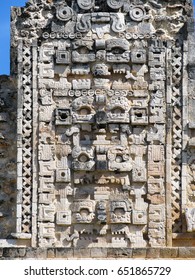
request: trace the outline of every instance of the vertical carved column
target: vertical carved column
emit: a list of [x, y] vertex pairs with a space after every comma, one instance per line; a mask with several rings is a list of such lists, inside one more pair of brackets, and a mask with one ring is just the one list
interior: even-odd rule
[[188, 109], [189, 111], [188, 104], [188, 72], [187, 68], [188, 62], [188, 42], [184, 40], [183, 50], [182, 81], [182, 178], [181, 182], [182, 186], [182, 193], [181, 197], [182, 203], [182, 210], [181, 208], [182, 214], [182, 232], [186, 232], [186, 226], [185, 217], [184, 215], [187, 202], [188, 182], [188, 170], [187, 163], [188, 159], [187, 148], [189, 138], [188, 119]]
[[166, 242], [166, 233], [165, 229], [166, 225], [165, 210], [165, 168], [166, 164], [165, 157], [165, 129], [166, 117], [165, 119], [166, 111], [166, 89], [165, 84], [166, 62], [166, 43], [161, 40], [155, 39], [152, 43], [149, 49], [149, 56], [150, 76], [151, 82], [149, 87], [150, 91], [150, 111], [151, 115], [149, 119], [153, 129], [157, 128], [159, 133], [161, 133], [161, 137], [157, 138], [153, 136], [151, 143], [148, 147], [148, 198], [150, 198], [148, 221], [149, 228], [148, 229], [149, 243], [151, 247], [161, 247], [165, 246]]
[[37, 246], [37, 211], [38, 205], [37, 207], [38, 199], [37, 195], [38, 183], [38, 151], [37, 153], [38, 145], [38, 95], [37, 74], [37, 61], [38, 57], [37, 56], [37, 52], [38, 48], [36, 39], [34, 41], [32, 47], [32, 145], [33, 149], [32, 154], [32, 169], [33, 167], [32, 174], [32, 241], [31, 243], [33, 247]]
[[167, 123], [166, 128], [166, 186], [166, 221], [167, 225], [166, 228], [167, 242], [167, 246], [171, 246], [172, 244], [172, 211], [171, 213], [172, 199], [171, 197], [172, 193], [172, 186], [171, 179], [172, 171], [171, 173], [172, 153], [172, 64], [171, 66], [172, 58], [172, 43], [168, 41], [167, 43], [166, 56], [166, 76], [167, 74], [166, 82], [166, 111], [167, 109], [166, 119]]
[[32, 59], [31, 48], [25, 41], [20, 41], [18, 49], [18, 57], [19, 63], [18, 78], [18, 142], [18, 160], [17, 158], [18, 165], [17, 170], [18, 168], [17, 187], [18, 191], [17, 208], [17, 233], [23, 233], [27, 234], [31, 233], [31, 221], [32, 193], [32, 72], [31, 74], [32, 66]]
[[24, 44], [23, 47], [23, 132], [22, 146], [23, 160], [23, 181], [22, 202], [23, 200], [22, 207], [22, 232], [27, 233], [31, 233], [32, 219], [31, 221], [32, 193], [32, 71], [32, 55], [30, 46]]
[[16, 220], [17, 218], [16, 225], [16, 231], [19, 235], [22, 231], [22, 187], [23, 183], [22, 176], [23, 153], [22, 146], [23, 130], [22, 132], [23, 118], [23, 95], [22, 84], [23, 64], [23, 42], [21, 39], [18, 43], [18, 87], [17, 108], [17, 205]]
[[181, 232], [182, 227], [181, 212], [181, 177], [182, 155], [182, 90], [182, 48], [178, 41], [172, 48], [172, 102], [173, 112], [172, 119], [173, 123], [172, 130], [172, 169], [171, 167], [172, 175], [172, 209], [173, 229], [173, 233]]
[[53, 119], [53, 114], [54, 110], [52, 94], [53, 93], [52, 84], [51, 86], [43, 84], [41, 81], [47, 81], [50, 76], [54, 77], [53, 67], [53, 63], [54, 47], [52, 43], [48, 43], [50, 44], [44, 44], [39, 47], [38, 56], [38, 69], [37, 69], [39, 77], [38, 82], [38, 90], [37, 94], [38, 100], [37, 108], [38, 112], [38, 159], [39, 163], [37, 167], [39, 169], [38, 172], [39, 179], [38, 186], [38, 198], [37, 202], [38, 210], [37, 220], [38, 230], [38, 246], [43, 247], [50, 247], [54, 246], [55, 242], [55, 226], [54, 222], [55, 218], [55, 207], [54, 203], [55, 193], [55, 187], [54, 183], [55, 179], [55, 168], [56, 170], [54, 154], [55, 132], [55, 128], [52, 123]]
[[[185, 143], [187, 142], [187, 171], [185, 185], [186, 189], [185, 190], [185, 204], [183, 205], [186, 209], [185, 210], [186, 224], [186, 228], [188, 235], [192, 232], [193, 236], [195, 231], [195, 224], [194, 220], [195, 214], [195, 109], [194, 111], [195, 105], [195, 60], [194, 51], [195, 47], [194, 24], [194, 20], [195, 19], [191, 18], [188, 23], [188, 45], [186, 45], [186, 50], [185, 56], [188, 64], [186, 76], [188, 74], [187, 78], [188, 84], [185, 80], [185, 86], [184, 91], [187, 87], [188, 96], [186, 96], [188, 103], [188, 111], [186, 112], [188, 120], [187, 131], [187, 135], [185, 131], [182, 137], [189, 136]], [[188, 55], [186, 54], [188, 50]]]

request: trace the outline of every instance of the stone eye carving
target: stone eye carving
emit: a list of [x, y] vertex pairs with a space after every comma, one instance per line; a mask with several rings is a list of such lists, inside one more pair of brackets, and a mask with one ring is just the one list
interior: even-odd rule
[[116, 107], [111, 110], [112, 114], [124, 114], [125, 112], [125, 110], [124, 109], [119, 107]]
[[94, 5], [95, 1], [93, 0], [77, 0], [77, 3], [80, 8], [84, 10], [88, 10], [92, 8]]
[[110, 222], [113, 223], [131, 223], [131, 207], [129, 202], [125, 201], [112, 201], [110, 207]]
[[137, 21], [137, 22], [141, 21], [145, 18], [146, 14], [146, 13], [145, 9], [141, 6], [134, 6], [136, 7], [132, 7], [129, 12], [130, 17], [133, 21]]
[[64, 21], [68, 21], [72, 18], [73, 14], [73, 10], [70, 7], [61, 5], [57, 7], [56, 15], [59, 20]]
[[132, 108], [131, 113], [131, 123], [135, 125], [143, 125], [148, 124], [148, 116], [147, 109], [145, 108]]
[[56, 64], [68, 64], [72, 61], [71, 60], [70, 52], [69, 52], [65, 50], [57, 50], [56, 53]]
[[94, 120], [94, 116], [95, 112], [93, 106], [93, 98], [85, 97], [79, 97], [81, 98], [77, 98], [72, 104], [73, 108], [74, 115], [73, 113], [73, 118], [75, 122], [80, 123], [89, 122], [93, 122]]
[[115, 98], [111, 98], [109, 103], [107, 107], [107, 108], [109, 111], [107, 115], [110, 122], [114, 123], [119, 121], [123, 123], [126, 122], [128, 123], [129, 121], [129, 106], [128, 101], [126, 98], [122, 97], [113, 97]]
[[65, 125], [72, 124], [72, 120], [71, 111], [70, 109], [56, 109], [55, 114], [55, 121], [56, 125]]
[[132, 63], [134, 63], [141, 64], [146, 63], [146, 51], [144, 50], [135, 50], [131, 52], [131, 59]]
[[128, 149], [120, 147], [113, 147], [113, 148], [108, 150], [108, 155], [107, 153], [108, 161], [109, 170], [112, 171], [116, 170], [121, 171], [131, 171], [132, 169], [132, 165], [131, 160]]
[[145, 211], [141, 210], [133, 210], [132, 213], [132, 223], [135, 225], [142, 225], [147, 224], [147, 216]]
[[94, 201], [78, 201], [74, 203], [73, 208], [73, 219], [78, 223], [91, 223], [93, 220], [95, 216], [95, 205]]
[[91, 108], [89, 107], [81, 107], [79, 111], [78, 110], [78, 114], [83, 115], [87, 115], [91, 114]]
[[90, 160], [87, 154], [84, 153], [82, 154], [78, 157], [78, 161], [81, 162], [88, 162]]
[[94, 155], [95, 151], [93, 147], [85, 147], [75, 146], [77, 147], [73, 148], [72, 154], [73, 160], [74, 158], [72, 166], [74, 170], [85, 170], [87, 171], [94, 170], [95, 166]]
[[56, 224], [59, 225], [71, 225], [71, 211], [65, 210], [67, 211], [58, 211], [56, 217]]

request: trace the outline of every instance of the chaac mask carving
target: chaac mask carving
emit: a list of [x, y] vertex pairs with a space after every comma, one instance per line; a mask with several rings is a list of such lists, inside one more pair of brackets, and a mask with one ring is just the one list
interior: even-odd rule
[[[22, 194], [22, 200], [19, 204], [17, 228], [19, 233], [32, 234], [32, 245], [43, 247], [81, 247], [86, 246], [109, 247], [163, 247], [167, 245], [166, 226], [167, 228], [166, 211], [172, 212], [168, 227], [174, 233], [181, 232], [182, 217], [181, 208], [181, 181], [182, 125], [181, 112], [183, 56], [182, 52], [186, 22], [193, 11], [189, 1], [144, 1], [134, 0], [114, 1], [76, 0], [72, 1], [30, 0], [23, 9], [14, 9], [12, 13], [13, 33], [12, 43], [13, 49], [17, 46], [19, 86], [19, 94], [22, 104], [18, 110], [18, 154], [22, 155], [17, 168], [22, 172], [22, 177], [18, 179], [18, 186]], [[165, 198], [165, 194], [172, 196], [172, 201], [168, 203]], [[170, 189], [169, 194], [165, 191], [168, 184]], [[170, 137], [165, 134], [171, 132]]]

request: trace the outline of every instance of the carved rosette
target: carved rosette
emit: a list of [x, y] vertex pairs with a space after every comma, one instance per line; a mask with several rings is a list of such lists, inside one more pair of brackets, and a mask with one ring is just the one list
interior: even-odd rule
[[57, 7], [56, 12], [56, 16], [60, 21], [64, 21], [66, 22], [70, 20], [70, 18], [71, 20], [73, 15], [73, 11], [69, 6], [65, 6], [61, 5]]

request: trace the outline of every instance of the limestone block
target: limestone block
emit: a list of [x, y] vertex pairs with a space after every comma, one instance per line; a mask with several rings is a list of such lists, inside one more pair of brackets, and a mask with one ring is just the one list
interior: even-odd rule
[[43, 238], [54, 239], [55, 237], [55, 228], [53, 223], [39, 223], [39, 235]]
[[141, 64], [145, 64], [146, 62], [146, 50], [138, 49], [134, 50], [131, 53], [131, 61], [132, 63]]
[[58, 211], [56, 217], [56, 221], [57, 225], [71, 225], [71, 211], [67, 211], [69, 210], [65, 211]]
[[72, 212], [73, 210], [73, 218], [76, 223], [91, 223], [93, 220], [95, 216], [95, 205], [94, 201], [89, 201], [85, 200], [87, 201], [80, 201], [74, 202]]
[[70, 109], [68, 108], [58, 108], [57, 110], [56, 108], [55, 115], [55, 124], [58, 125], [71, 125], [72, 123], [72, 113]]
[[195, 209], [193, 208], [186, 208], [185, 213], [186, 220], [187, 224], [187, 230], [188, 232], [192, 232], [195, 231]]
[[39, 219], [40, 221], [49, 222], [54, 222], [54, 217], [55, 209], [54, 205], [49, 204], [51, 205], [47, 206], [49, 205], [40, 205], [39, 208]]

